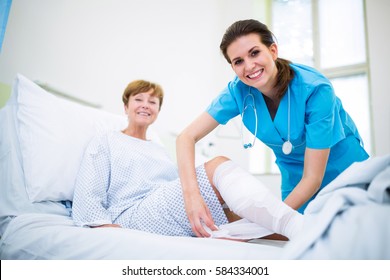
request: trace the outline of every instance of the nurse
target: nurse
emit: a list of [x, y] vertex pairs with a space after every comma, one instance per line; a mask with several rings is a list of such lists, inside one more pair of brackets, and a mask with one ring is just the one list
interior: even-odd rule
[[[282, 198], [286, 204], [302, 213], [308, 204], [320, 190], [354, 162], [366, 160], [369, 156], [362, 146], [362, 141], [355, 124], [343, 107], [329, 80], [317, 70], [307, 66], [293, 63], [278, 57], [278, 47], [274, 40], [274, 36], [267, 26], [258, 21], [249, 19], [235, 22], [226, 30], [220, 45], [220, 50], [234, 71], [236, 76], [211, 103], [207, 109], [185, 129], [177, 138], [177, 157], [187, 216], [197, 236], [208, 236], [201, 223], [205, 224], [210, 228], [215, 228], [209, 211], [199, 191], [195, 173], [194, 155], [195, 143], [211, 132], [220, 124], [225, 124], [237, 115], [241, 115], [243, 123], [256, 137], [273, 150], [276, 157], [276, 163], [281, 173], [281, 190]], [[243, 143], [243, 148], [250, 148], [255, 144], [255, 140]]]

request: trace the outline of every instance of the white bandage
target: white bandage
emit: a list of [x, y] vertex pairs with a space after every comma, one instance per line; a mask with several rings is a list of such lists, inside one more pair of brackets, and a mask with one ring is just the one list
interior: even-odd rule
[[291, 239], [301, 230], [303, 223], [303, 216], [299, 213], [287, 205], [271, 193], [269, 189], [253, 176], [232, 161], [226, 161], [217, 167], [214, 174], [213, 179], [214, 184], [220, 193], [222, 197], [231, 210], [238, 215], [262, 226], [272, 231], [283, 235]]

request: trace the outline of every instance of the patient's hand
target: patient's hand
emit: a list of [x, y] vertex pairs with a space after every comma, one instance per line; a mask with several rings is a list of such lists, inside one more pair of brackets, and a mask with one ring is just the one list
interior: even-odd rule
[[117, 224], [106, 224], [102, 225], [96, 226], [91, 226], [91, 228], [99, 228], [108, 227], [112, 227], [121, 228], [121, 226]]

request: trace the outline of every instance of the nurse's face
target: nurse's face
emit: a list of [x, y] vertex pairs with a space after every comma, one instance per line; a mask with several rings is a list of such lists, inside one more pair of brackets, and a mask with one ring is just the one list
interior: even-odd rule
[[231, 43], [227, 49], [227, 54], [231, 62], [231, 65], [234, 71], [241, 81], [248, 85], [259, 89], [262, 93], [266, 94], [271, 91], [275, 84], [276, 80], [277, 70], [275, 62], [277, 58], [278, 53], [276, 44], [273, 44], [269, 47], [263, 44], [258, 34], [253, 33], [247, 35], [241, 36]]
[[153, 88], [147, 92], [142, 92], [132, 96], [130, 96], [127, 106], [125, 106], [125, 110], [129, 120], [133, 125], [146, 127], [153, 123], [157, 119], [159, 112], [159, 99], [157, 96], [153, 96]]

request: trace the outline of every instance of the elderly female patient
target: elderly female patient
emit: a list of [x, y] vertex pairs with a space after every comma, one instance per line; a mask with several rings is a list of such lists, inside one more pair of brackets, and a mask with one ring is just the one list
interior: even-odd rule
[[[166, 235], [195, 236], [186, 214], [181, 185], [176, 164], [172, 161], [162, 146], [147, 139], [146, 134], [148, 128], [158, 117], [163, 101], [163, 89], [157, 84], [142, 80], [130, 82], [122, 96], [125, 111], [128, 117], [128, 126], [122, 131], [116, 131], [96, 136], [87, 147], [77, 178], [73, 202], [73, 219], [77, 225], [93, 227], [121, 227], [141, 230]], [[243, 217], [281, 235], [291, 239], [301, 230], [303, 216], [275, 197], [256, 179], [227, 158], [217, 157], [196, 168], [200, 194], [204, 199], [215, 222], [217, 226], [228, 223]], [[232, 211], [221, 207], [226, 203]]]

